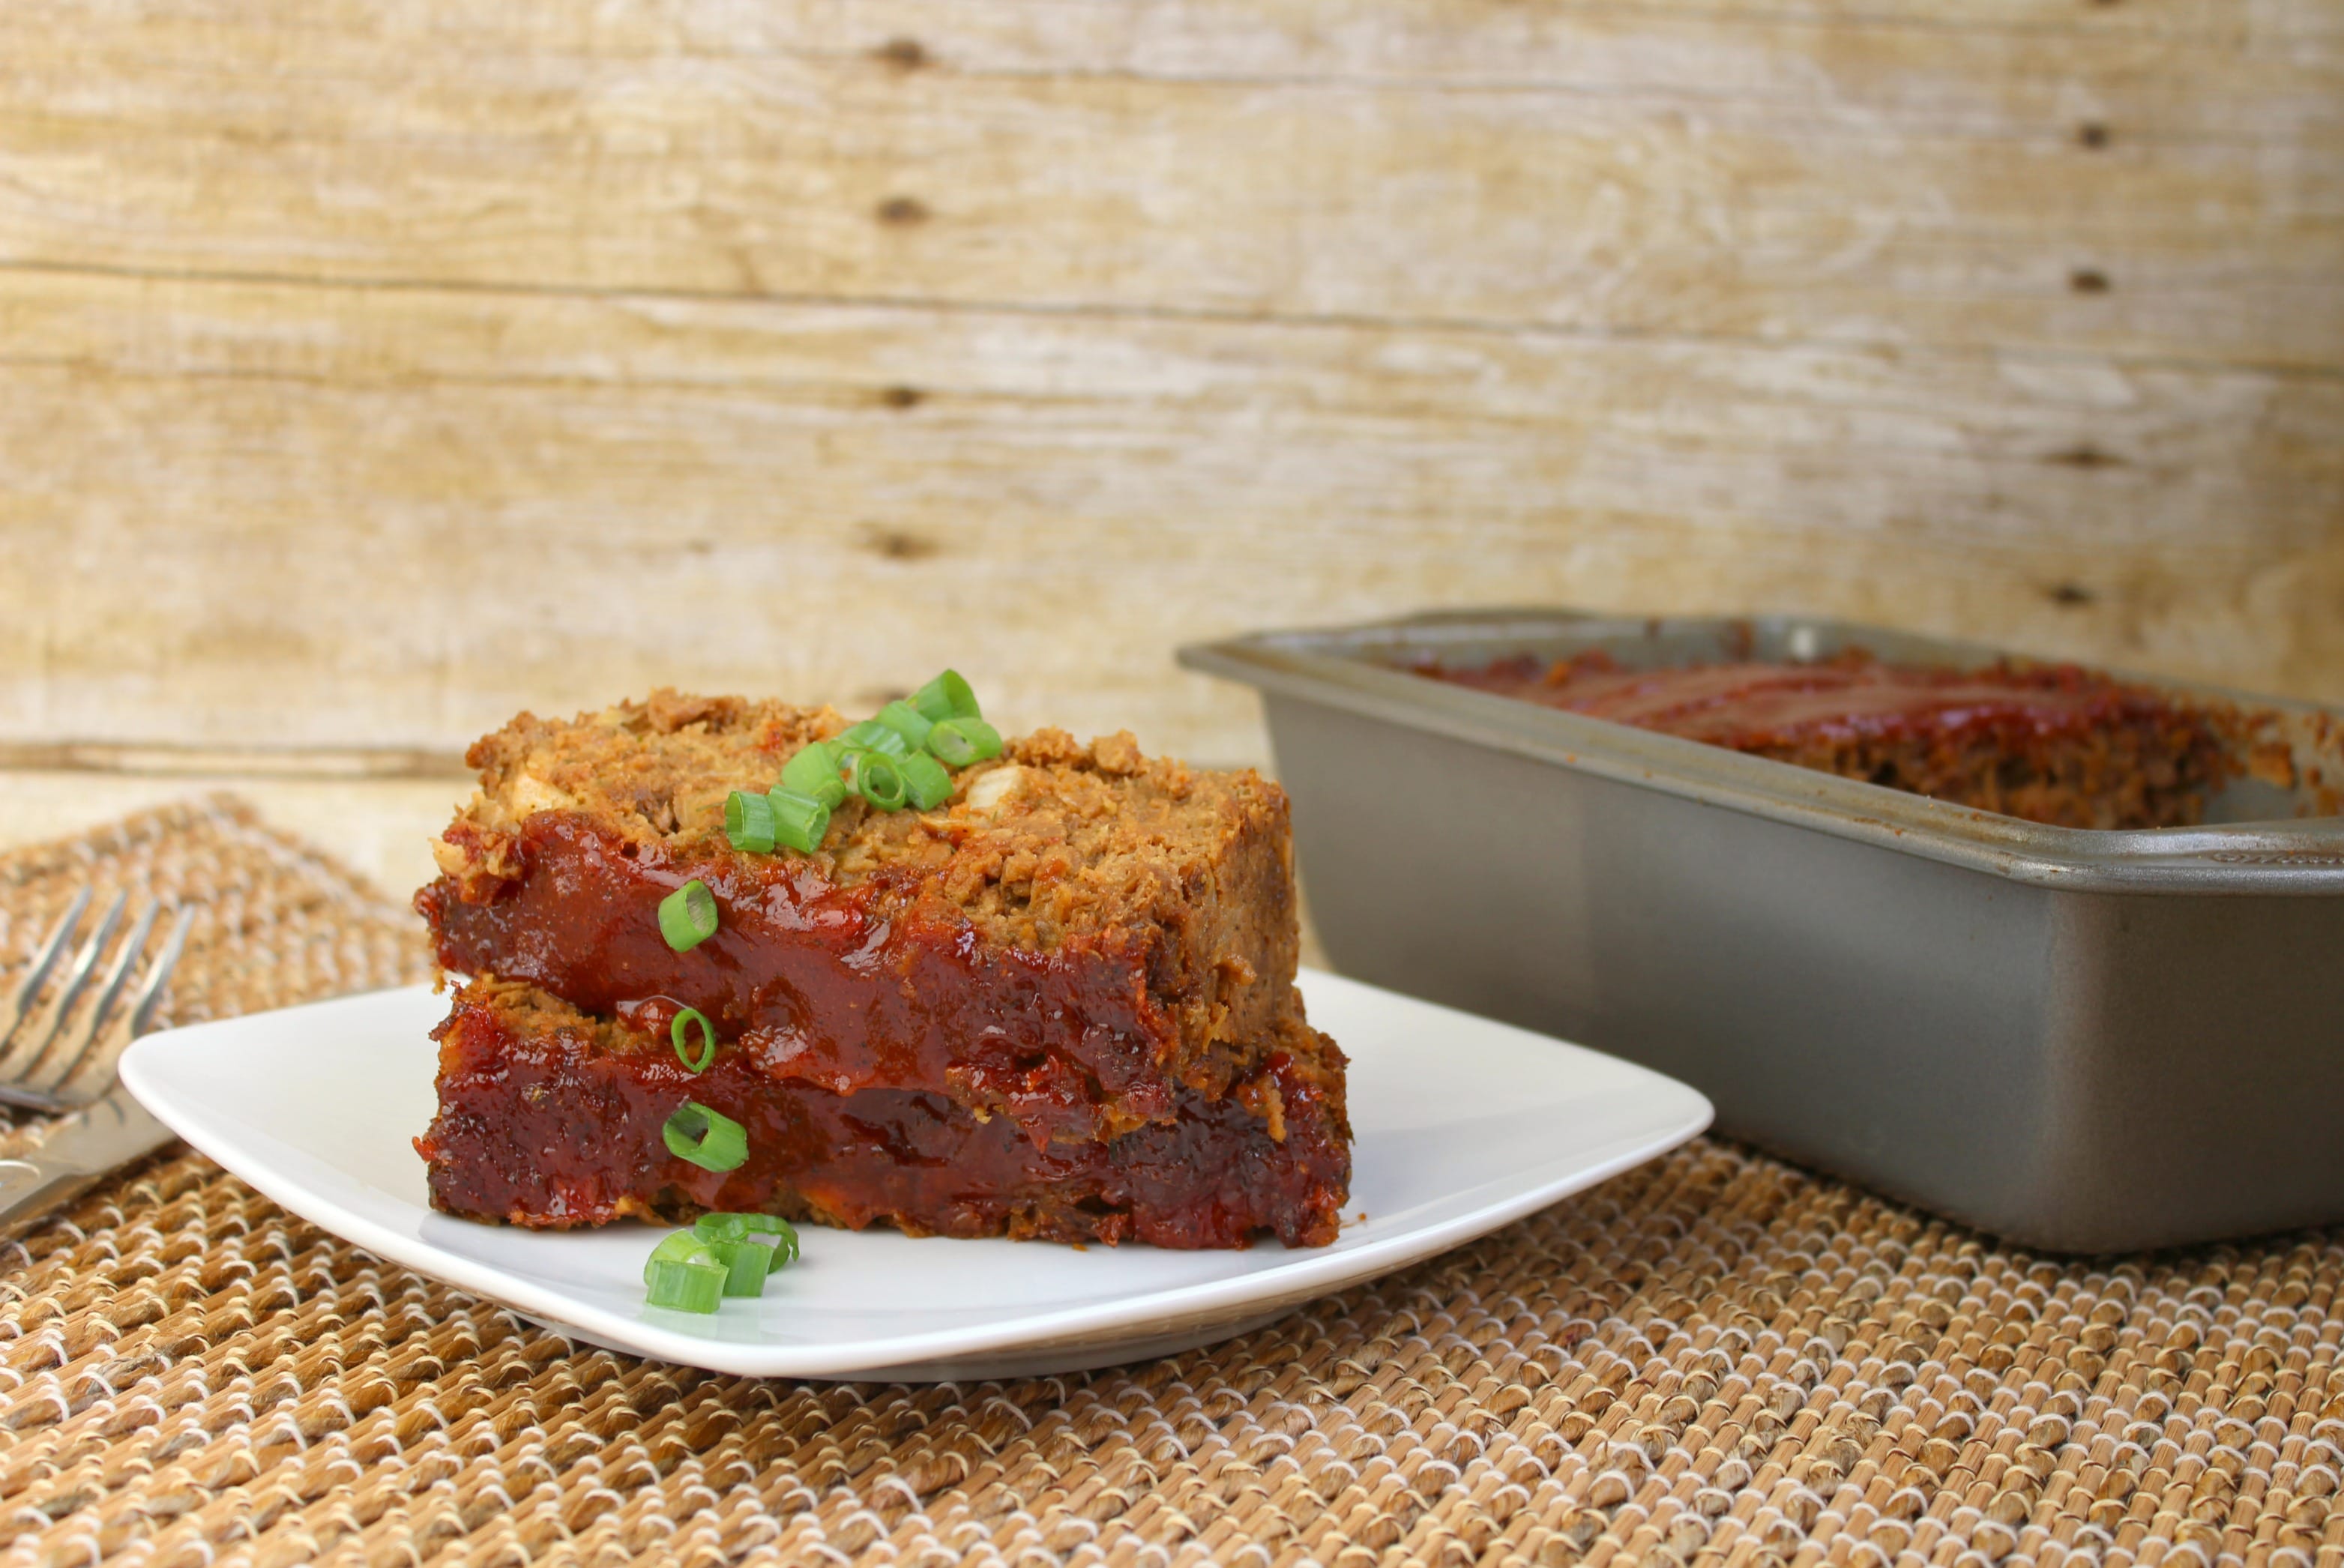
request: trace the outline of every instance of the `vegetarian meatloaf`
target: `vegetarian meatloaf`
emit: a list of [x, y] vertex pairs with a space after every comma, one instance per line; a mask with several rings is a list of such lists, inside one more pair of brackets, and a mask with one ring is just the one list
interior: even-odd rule
[[[727, 842], [722, 816], [731, 791], [762, 791], [797, 748], [846, 728], [834, 712], [664, 693], [565, 723], [523, 716], [471, 748], [483, 786], [435, 847], [444, 875], [418, 895], [445, 969], [530, 981], [593, 1014], [612, 1014], [654, 996], [682, 999], [767, 1057], [775, 1074], [843, 1093], [877, 1087], [945, 1094], [976, 1113], [1005, 1115], [1038, 1139], [1089, 1140], [1172, 1118], [1182, 1088], [1218, 1098], [1248, 1073], [1290, 1000], [1298, 946], [1288, 804], [1282, 790], [1251, 772], [1215, 773], [1143, 756], [1127, 734], [1081, 745], [1055, 730], [1011, 742], [1003, 759], [965, 769], [944, 809], [882, 813], [848, 799], [813, 855], [743, 854]], [[724, 913], [721, 929], [702, 946], [676, 953], [646, 912], [691, 878], [705, 882]]]
[[[774, 1071], [768, 1052], [731, 1041], [696, 1075], [679, 1061], [659, 1016], [597, 1019], [526, 983], [479, 978], [459, 991], [452, 1014], [440, 1027], [439, 1115], [418, 1147], [428, 1161], [434, 1204], [457, 1215], [551, 1229], [594, 1225], [628, 1216], [679, 1221], [706, 1211], [763, 1212], [857, 1229], [882, 1221], [913, 1234], [1113, 1242], [1133, 1239], [1172, 1248], [1239, 1248], [1263, 1229], [1292, 1246], [1332, 1241], [1349, 1173], [1342, 1055], [1290, 1006], [1248, 1047], [1255, 1067], [1219, 1098], [1179, 1090], [1172, 1117], [1106, 1142], [1036, 1144], [1004, 1117], [980, 1118], [939, 1093], [870, 1087], [842, 1094]], [[720, 1173], [677, 1157], [662, 1143], [662, 1124], [688, 1099], [734, 1119], [747, 1130], [747, 1161]]]
[[2187, 825], [2201, 820], [2207, 792], [2227, 774], [2228, 749], [2210, 720], [2157, 693], [2076, 666], [1999, 664], [1974, 670], [1899, 667], [1856, 650], [1814, 663], [1732, 663], [1642, 670], [1624, 668], [1600, 649], [1553, 663], [1525, 656], [1471, 669], [1428, 667], [1419, 672], [1445, 681], [2045, 824], [2105, 829]]
[[[633, 1142], [642, 1097], [621, 1108], [613, 1084], [690, 1077], [700, 1104], [771, 1097], [763, 1122], [800, 1128], [789, 1148], [755, 1152], [739, 1182], [770, 1189], [775, 1211], [958, 1234], [1120, 1235], [1234, 1246], [1255, 1225], [1290, 1239], [1326, 1239], [1348, 1181], [1340, 1053], [1308, 1029], [1293, 980], [1299, 945], [1286, 795], [1252, 772], [1210, 772], [1143, 755], [1127, 734], [1082, 744], [1046, 729], [951, 775], [951, 794], [928, 810], [882, 811], [850, 794], [810, 853], [742, 850], [725, 830], [728, 796], [767, 790], [793, 755], [849, 730], [834, 711], [662, 693], [564, 723], [521, 716], [470, 750], [482, 784], [434, 848], [442, 874], [417, 895], [443, 969], [506, 986], [463, 995], [444, 1037], [440, 1118], [424, 1141], [435, 1202], [452, 1211], [540, 1224], [593, 1223], [701, 1192], [652, 1137]], [[662, 931], [661, 903], [696, 881], [714, 898], [714, 933], [680, 951]], [[662, 1031], [687, 1010], [703, 1015], [717, 1054], [705, 1073], [690, 1076]], [[1273, 1090], [1298, 1071], [1315, 1086], [1305, 1144], [1280, 1155], [1292, 1126]], [[1230, 1197], [1212, 1162], [1235, 1159], [1291, 1176], [1249, 1198]], [[941, 1158], [955, 1168], [924, 1188], [913, 1173]], [[1204, 1158], [1180, 1187], [1172, 1165]], [[485, 1063], [512, 1052], [503, 1081]]]

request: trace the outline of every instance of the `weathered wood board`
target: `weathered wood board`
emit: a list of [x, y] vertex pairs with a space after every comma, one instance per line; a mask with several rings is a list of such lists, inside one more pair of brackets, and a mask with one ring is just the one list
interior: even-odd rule
[[[590, 290], [624, 289], [1554, 326], [1598, 330], [2039, 347], [2309, 366], [2344, 359], [2343, 48], [2317, 36], [2222, 52], [2198, 38], [2076, 42], [2084, 84], [2029, 96], [2016, 46], [1968, 60], [1923, 29], [1889, 62], [1809, 35], [1807, 52], [1663, 42], [1634, 32], [1614, 51], [1561, 30], [1522, 41], [1531, 73], [1490, 83], [1295, 71], [1309, 43], [1279, 34], [1205, 75], [1151, 75], [1127, 65], [1133, 48], [1038, 27], [982, 40], [1023, 68], [961, 70], [783, 47], [724, 47], [706, 23], [672, 44], [606, 40], [581, 16], [572, 36], [402, 38], [328, 18], [186, 30], [0, 24], [0, 252], [40, 265]], [[1963, 79], [1969, 102], [1947, 106], [1898, 81]]]
[[1632, 610], [1806, 609], [2344, 701], [2344, 0], [1952, 0], [1235, 5], [1232, 0], [460, 6], [439, 0], [25, 4], [0, 11], [0, 737], [450, 749], [521, 705], [566, 710], [665, 681], [868, 703], [952, 660], [1014, 721], [1138, 729], [1147, 744], [1219, 760], [1262, 756], [1249, 701], [1170, 668], [1177, 643], [1233, 630], [1470, 602], [1553, 601]]

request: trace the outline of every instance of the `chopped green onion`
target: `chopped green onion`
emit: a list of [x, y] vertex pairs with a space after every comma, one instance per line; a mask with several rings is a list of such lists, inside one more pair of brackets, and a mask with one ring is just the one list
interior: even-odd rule
[[746, 1130], [741, 1124], [697, 1102], [687, 1101], [667, 1118], [662, 1132], [670, 1152], [705, 1169], [721, 1173], [737, 1168], [747, 1158]]
[[[828, 827], [832, 807], [820, 800], [786, 787], [778, 787], [769, 795], [776, 843], [808, 854], [819, 846]], [[842, 801], [845, 793], [844, 782], [834, 774], [831, 782], [837, 785]]]
[[874, 721], [893, 730], [904, 738], [908, 753], [916, 753], [921, 749], [933, 722], [907, 702], [898, 700], [888, 703], [875, 715]]
[[896, 763], [876, 750], [851, 753], [848, 761], [850, 786], [869, 804], [879, 810], [892, 812], [902, 808], [907, 799], [908, 786]]
[[934, 723], [954, 718], [976, 718], [981, 716], [981, 711], [975, 693], [966, 680], [955, 671], [947, 669], [918, 690], [910, 700], [913, 706]]
[[847, 792], [839, 772], [839, 758], [830, 743], [815, 743], [801, 749], [782, 768], [779, 787], [813, 799], [827, 808], [834, 809], [845, 800]]
[[955, 787], [950, 774], [934, 757], [924, 754], [916, 754], [903, 760], [895, 765], [905, 782], [910, 804], [919, 811], [932, 810], [951, 797]]
[[774, 846], [775, 835], [772, 806], [764, 795], [734, 790], [728, 797], [725, 808], [725, 834], [735, 850], [752, 853], [770, 853]]
[[[704, 1071], [712, 1060], [717, 1043], [712, 1025], [706, 1016], [695, 1008], [685, 1007], [680, 1009], [672, 1022], [671, 1039], [678, 1057], [688, 1069], [695, 1074]], [[701, 1033], [702, 1047], [698, 1061], [694, 1060], [686, 1043], [687, 1034], [694, 1024]]]
[[775, 1216], [754, 1212], [711, 1212], [699, 1217], [692, 1225], [693, 1233], [704, 1241], [738, 1241], [751, 1235], [793, 1236], [793, 1229], [789, 1222]]
[[702, 1216], [692, 1227], [692, 1233], [702, 1243], [744, 1242], [756, 1236], [770, 1236], [773, 1240], [772, 1268], [780, 1268], [799, 1256], [799, 1239], [794, 1228], [787, 1221], [773, 1216], [755, 1213], [712, 1213]]
[[[796, 1259], [799, 1245], [794, 1228], [776, 1217], [753, 1213], [712, 1213], [702, 1216], [690, 1229], [675, 1229], [655, 1245], [642, 1269], [651, 1305], [681, 1310], [713, 1313], [724, 1297], [761, 1297], [771, 1271]], [[769, 1246], [758, 1238], [767, 1237], [777, 1244]]]
[[731, 1213], [710, 1213], [699, 1217], [692, 1224], [690, 1234], [701, 1243], [736, 1242], [745, 1239], [749, 1233], [744, 1215]]
[[643, 1272], [645, 1283], [650, 1283], [653, 1265], [662, 1261], [680, 1263], [692, 1260], [695, 1255], [706, 1250], [707, 1241], [692, 1229], [678, 1229], [670, 1233], [655, 1247], [646, 1261]]
[[878, 751], [894, 758], [909, 754], [911, 747], [902, 733], [874, 718], [861, 722], [843, 733], [836, 740], [848, 752], [862, 750]]
[[656, 1259], [647, 1267], [648, 1301], [650, 1306], [695, 1313], [713, 1313], [718, 1310], [731, 1278], [730, 1267], [704, 1247], [691, 1257], [682, 1260]]
[[728, 1271], [722, 1291], [725, 1297], [760, 1297], [775, 1257], [773, 1249], [754, 1240], [706, 1243], [707, 1249]]
[[672, 950], [680, 952], [689, 950], [716, 932], [719, 923], [718, 908], [713, 895], [702, 881], [693, 878], [663, 899], [657, 909], [662, 934]]
[[949, 767], [961, 768], [1002, 754], [1003, 742], [998, 731], [983, 719], [971, 717], [943, 720], [933, 726], [926, 740], [926, 750]]

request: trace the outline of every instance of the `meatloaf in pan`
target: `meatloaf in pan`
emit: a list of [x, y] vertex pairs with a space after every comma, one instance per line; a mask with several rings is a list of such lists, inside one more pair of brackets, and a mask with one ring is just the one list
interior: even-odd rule
[[2001, 663], [1971, 669], [1908, 666], [1884, 662], [1857, 648], [1810, 663], [1737, 662], [1643, 669], [1624, 667], [1600, 648], [1551, 663], [1525, 655], [1460, 668], [1425, 663], [1419, 672], [1444, 681], [2044, 824], [2099, 830], [2194, 825], [2228, 766], [2226, 742], [2208, 715], [2153, 691], [2074, 665]]

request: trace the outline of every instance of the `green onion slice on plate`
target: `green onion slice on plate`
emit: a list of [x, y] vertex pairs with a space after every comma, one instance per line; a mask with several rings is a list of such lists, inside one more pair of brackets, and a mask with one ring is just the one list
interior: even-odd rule
[[699, 1217], [692, 1228], [692, 1234], [704, 1243], [746, 1241], [756, 1236], [772, 1238], [775, 1258], [772, 1267], [778, 1268], [797, 1258], [799, 1251], [799, 1239], [793, 1224], [777, 1217], [760, 1213], [711, 1213]]
[[646, 1262], [644, 1271], [645, 1282], [649, 1282], [652, 1265], [661, 1262], [681, 1262], [692, 1259], [694, 1254], [706, 1249], [707, 1240], [693, 1230], [678, 1229], [666, 1236], [653, 1249]]
[[796, 1259], [800, 1249], [794, 1227], [776, 1217], [753, 1213], [712, 1213], [702, 1216], [690, 1229], [672, 1232], [652, 1249], [642, 1270], [651, 1305], [712, 1314], [726, 1297], [760, 1297], [771, 1273]]
[[741, 1124], [695, 1101], [687, 1101], [668, 1118], [662, 1130], [664, 1141], [671, 1153], [707, 1170], [722, 1173], [736, 1168], [747, 1159], [746, 1130]]
[[719, 921], [718, 908], [713, 895], [702, 881], [693, 878], [662, 900], [657, 911], [662, 935], [673, 951], [683, 952], [695, 946], [717, 931]]
[[774, 1249], [754, 1240], [702, 1243], [728, 1271], [722, 1291], [725, 1297], [760, 1297], [775, 1259]]
[[732, 1263], [694, 1232], [679, 1230], [663, 1239], [646, 1260], [643, 1272], [650, 1305], [691, 1312], [714, 1313], [729, 1282]]
[[732, 1278], [729, 1263], [718, 1258], [713, 1249], [701, 1246], [690, 1256], [680, 1260], [654, 1259], [646, 1268], [647, 1303], [653, 1307], [702, 1314], [716, 1312]]

